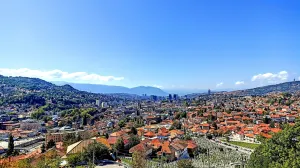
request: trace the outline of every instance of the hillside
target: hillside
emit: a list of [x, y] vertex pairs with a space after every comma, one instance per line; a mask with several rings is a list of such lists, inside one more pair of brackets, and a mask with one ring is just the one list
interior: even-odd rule
[[67, 109], [79, 107], [83, 105], [90, 105], [94, 104], [96, 100], [104, 101], [119, 100], [122, 98], [118, 96], [113, 96], [102, 94], [96, 94], [78, 90], [69, 85], [58, 86], [49, 82], [37, 78], [17, 77], [8, 77], [0, 75], [0, 106], [2, 110], [8, 107], [12, 107], [16, 106], [21, 107], [21, 111], [25, 112], [39, 107], [47, 104], [51, 104], [50, 111], [59, 111]]
[[242, 90], [241, 90], [230, 92], [228, 93], [236, 94], [241, 96], [252, 95], [262, 95], [274, 92], [286, 92], [293, 93], [299, 91], [300, 91], [300, 81], [295, 81], [291, 82], [287, 82], [273, 85], [271, 85], [260, 87], [250, 89]]
[[95, 93], [111, 94], [112, 93], [121, 93], [132, 94], [141, 95], [145, 94], [149, 95], [166, 96], [169, 94], [160, 89], [155, 87], [143, 86], [136, 87], [132, 88], [130, 88], [119, 86], [102, 85], [98, 84], [82, 84], [76, 83], [58, 82], [52, 82], [55, 84], [59, 85], [64, 84], [68, 84], [75, 88], [79, 90], [84, 91]]

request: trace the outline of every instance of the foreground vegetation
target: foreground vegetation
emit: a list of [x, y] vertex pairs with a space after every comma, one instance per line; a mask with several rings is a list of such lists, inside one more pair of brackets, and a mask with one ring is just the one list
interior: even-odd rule
[[254, 151], [251, 156], [249, 163], [249, 168], [295, 168], [299, 167], [300, 163], [300, 124], [298, 121], [295, 126], [286, 125], [284, 130], [274, 135], [273, 138], [264, 141], [261, 146]]

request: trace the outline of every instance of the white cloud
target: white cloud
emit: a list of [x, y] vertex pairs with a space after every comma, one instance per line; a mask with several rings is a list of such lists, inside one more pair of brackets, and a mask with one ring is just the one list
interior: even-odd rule
[[158, 85], [154, 85], [152, 86], [160, 89], [164, 88], [163, 87], [163, 86]]
[[221, 83], [219, 83], [215, 86], [217, 87], [219, 87], [223, 86], [224, 83], [222, 81]]
[[282, 71], [276, 74], [270, 73], [260, 74], [253, 76], [251, 80], [254, 81], [262, 81], [260, 82], [267, 81], [269, 83], [275, 83], [285, 81], [287, 80], [289, 75], [287, 71]]
[[115, 80], [122, 80], [125, 78], [124, 77], [104, 76], [103, 76], [96, 74], [84, 72], [71, 72], [73, 73], [66, 72], [59, 70], [41, 71], [43, 70], [34, 70], [26, 68], [14, 69], [0, 68], [0, 73], [1, 75], [10, 76], [18, 76], [29, 77], [40, 78], [49, 81], [62, 81], [80, 83], [84, 83], [99, 84]]
[[234, 84], [237, 85], [244, 85], [246, 83], [243, 81], [238, 81]]

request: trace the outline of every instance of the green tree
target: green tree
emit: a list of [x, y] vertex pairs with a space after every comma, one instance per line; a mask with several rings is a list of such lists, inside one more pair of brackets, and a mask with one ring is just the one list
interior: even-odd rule
[[213, 122], [212, 125], [214, 128], [214, 130], [217, 130], [218, 128], [216, 122]]
[[79, 163], [83, 161], [83, 154], [79, 153], [75, 154], [72, 154], [67, 157], [68, 164], [71, 165], [75, 166]]
[[137, 135], [137, 129], [135, 127], [131, 127], [131, 132], [133, 135]]
[[179, 160], [177, 163], [177, 168], [194, 168], [194, 166], [192, 164], [192, 160], [182, 159], [184, 160]]
[[11, 156], [14, 152], [14, 140], [12, 134], [10, 134], [9, 137], [8, 148], [6, 154], [7, 156]]
[[107, 133], [105, 133], [105, 138], [108, 139], [109, 138], [109, 134]]
[[52, 139], [47, 143], [47, 147], [46, 145], [47, 149], [49, 149], [55, 146], [56, 145], [54, 140]]
[[186, 118], [187, 117], [187, 113], [186, 112], [182, 112], [180, 115], [180, 118]]
[[116, 152], [121, 152], [119, 151], [124, 152], [124, 150], [125, 146], [124, 141], [122, 137], [120, 137], [120, 139], [119, 137], [117, 141], [114, 145], [114, 149], [118, 151]]
[[44, 153], [46, 151], [44, 142], [41, 147], [41, 153]]
[[106, 146], [100, 143], [92, 143], [94, 144], [90, 144], [87, 148], [83, 154], [83, 158], [86, 162], [87, 161], [91, 162], [94, 155], [95, 159], [96, 160], [111, 159], [110, 155], [109, 150]]
[[210, 134], [208, 134], [206, 135], [207, 139], [212, 139], [214, 137]]
[[229, 136], [226, 136], [226, 142], [229, 142], [230, 140]]
[[186, 134], [185, 136], [184, 134], [183, 140], [192, 140], [192, 137], [191, 136]]
[[17, 167], [20, 168], [32, 168], [32, 165], [30, 164], [31, 160], [29, 159], [21, 159], [23, 160], [19, 160], [17, 163]]
[[87, 116], [85, 114], [82, 118], [82, 125], [85, 125], [83, 126], [87, 125]]
[[123, 120], [120, 120], [118, 124], [120, 128], [123, 128], [126, 124], [127, 123]]
[[273, 120], [270, 122], [270, 128], [275, 128], [275, 124]]
[[269, 124], [271, 120], [270, 118], [265, 117], [264, 116], [263, 121], [265, 124]]
[[181, 129], [182, 125], [181, 124], [177, 119], [176, 121], [174, 121], [170, 128], [170, 130], [177, 129]]
[[131, 135], [129, 139], [129, 143], [128, 148], [129, 149], [139, 144], [140, 142], [140, 141], [139, 137], [135, 135]]
[[288, 126], [282, 131], [276, 134], [270, 139], [263, 142], [251, 155], [248, 165], [249, 168], [282, 168], [299, 167], [300, 163], [300, 124], [297, 122], [295, 126]]
[[37, 160], [37, 166], [35, 167], [40, 168], [55, 168], [59, 167], [59, 166], [61, 162], [61, 158], [60, 157], [55, 150], [51, 150], [47, 152], [43, 155]]
[[145, 167], [147, 162], [146, 161], [145, 151], [142, 151], [139, 150], [135, 151], [132, 155], [132, 167], [135, 168], [140, 168]]

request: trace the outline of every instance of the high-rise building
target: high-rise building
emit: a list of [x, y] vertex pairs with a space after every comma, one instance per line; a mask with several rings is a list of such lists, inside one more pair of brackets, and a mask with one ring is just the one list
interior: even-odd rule
[[107, 108], [108, 107], [108, 103], [106, 102], [102, 102], [101, 105], [102, 108]]
[[171, 102], [172, 98], [172, 94], [169, 94], [169, 99]]
[[211, 94], [211, 90], [209, 88], [208, 93], [209, 96]]
[[178, 100], [179, 98], [177, 94], [173, 94], [173, 100]]
[[100, 106], [100, 100], [96, 100], [96, 105], [99, 106]]
[[152, 101], [157, 101], [158, 97], [155, 95], [151, 95], [150, 97]]

